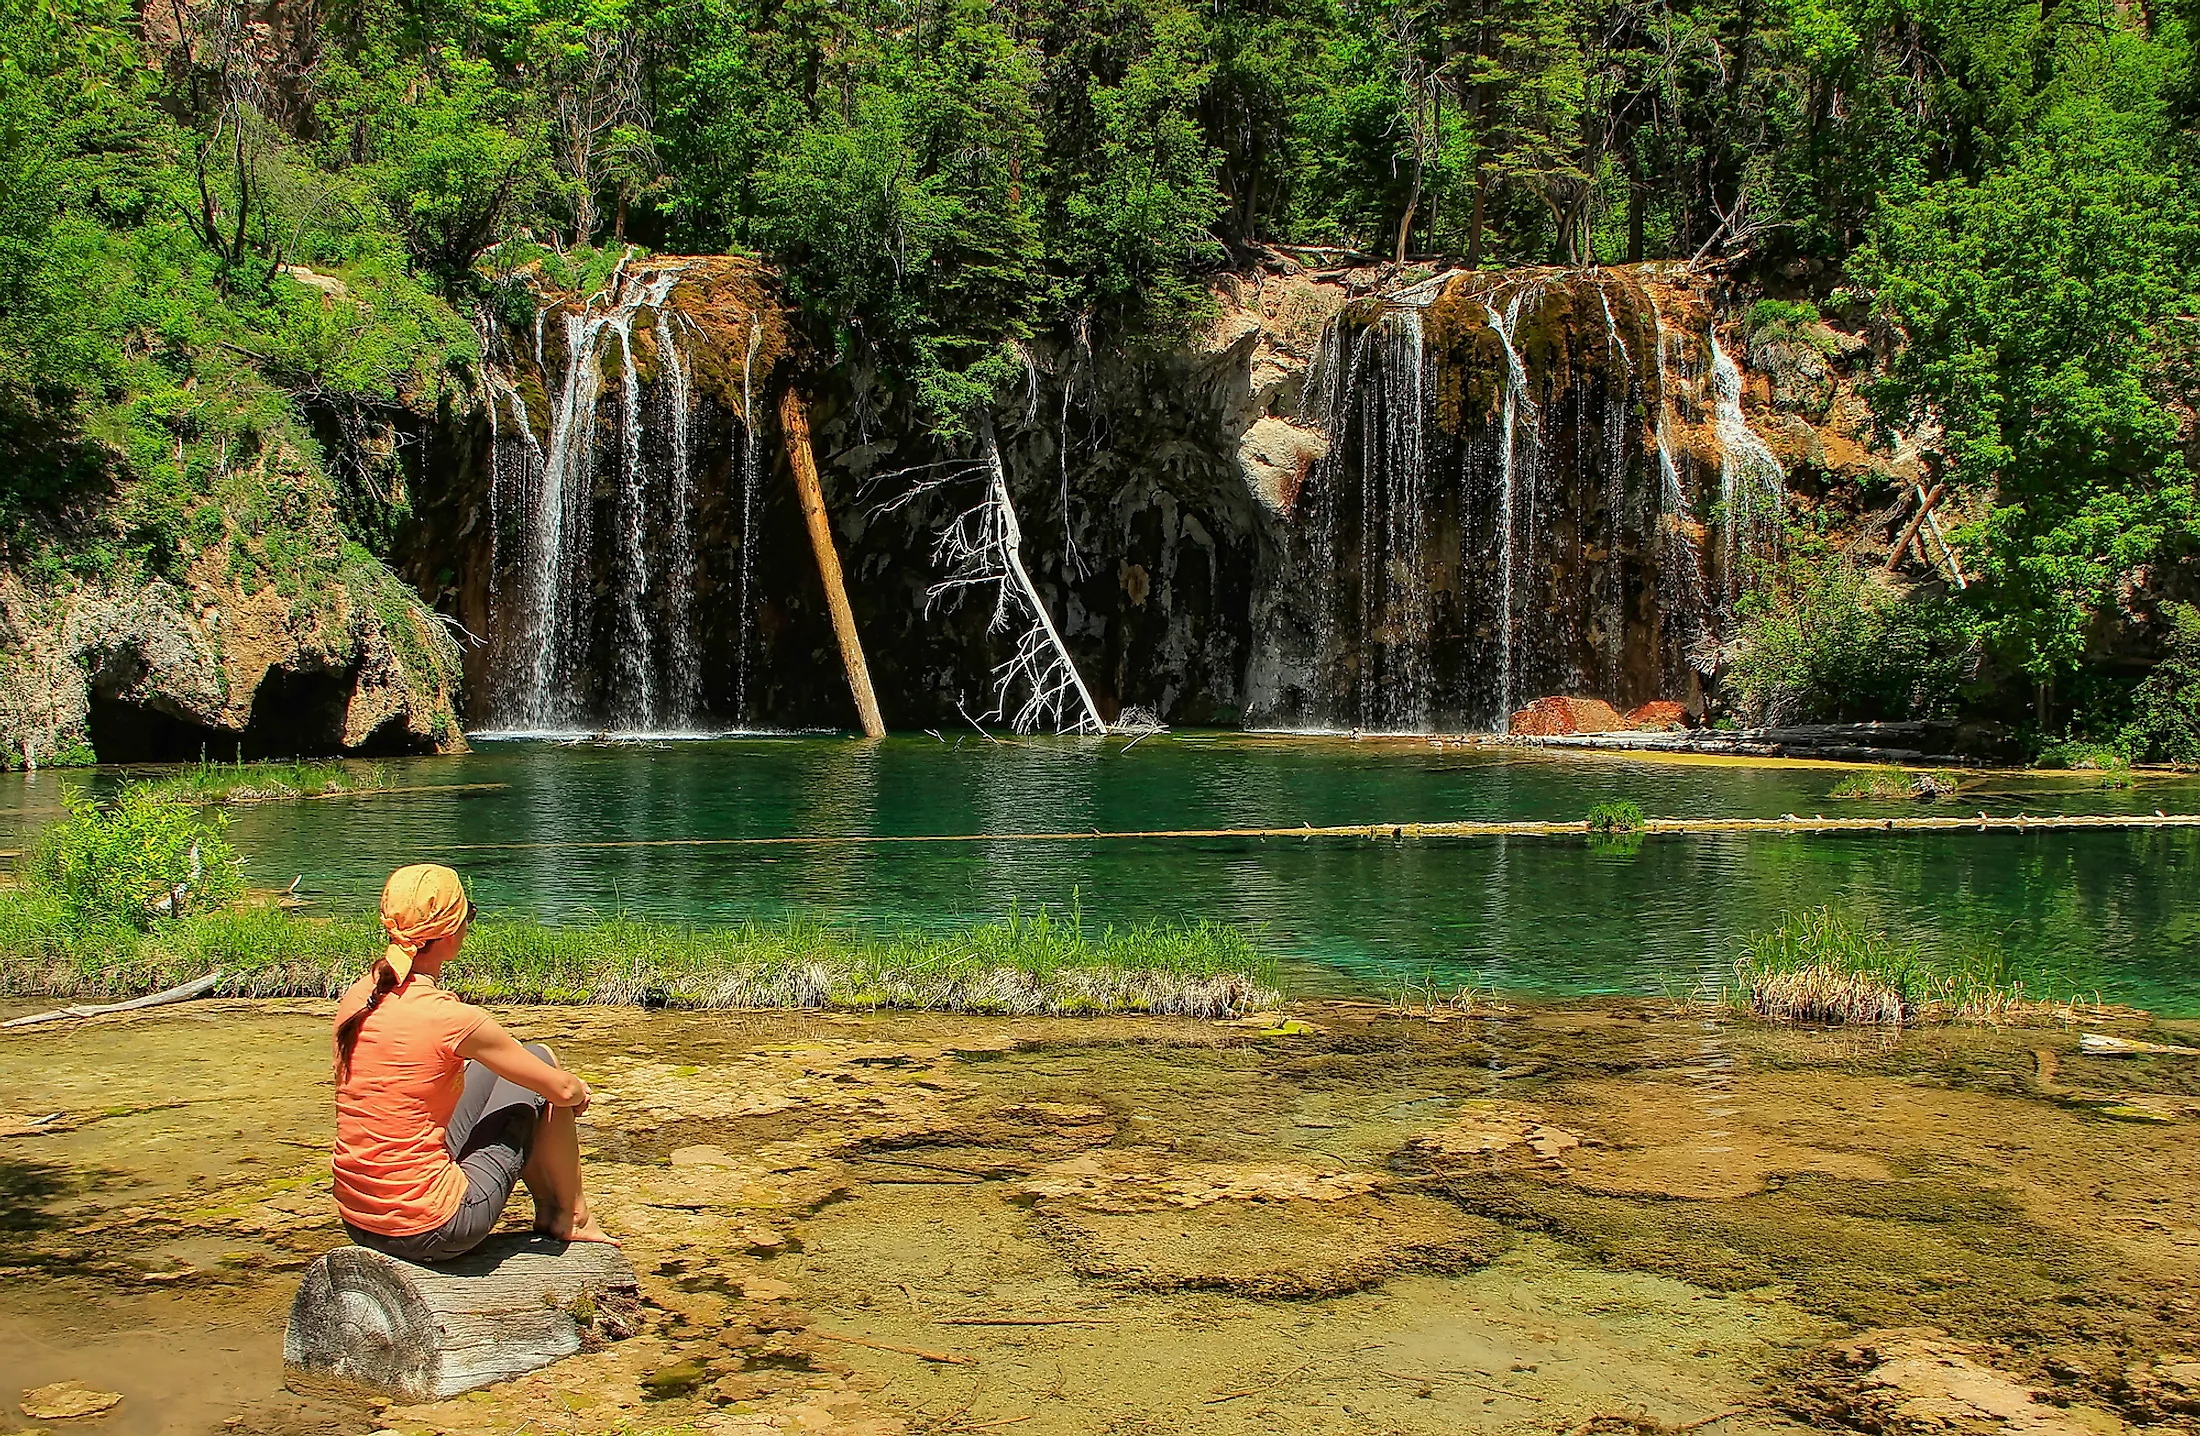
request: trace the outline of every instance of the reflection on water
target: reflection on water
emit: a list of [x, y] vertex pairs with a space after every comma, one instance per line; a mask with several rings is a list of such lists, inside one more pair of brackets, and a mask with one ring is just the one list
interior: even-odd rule
[[[390, 866], [437, 857], [462, 868], [484, 906], [556, 918], [618, 910], [680, 920], [725, 921], [797, 911], [893, 923], [942, 923], [1075, 899], [1092, 922], [1215, 917], [1255, 928], [1295, 966], [1294, 990], [1370, 990], [1405, 981], [1552, 994], [1683, 990], [1724, 977], [1742, 940], [1793, 908], [1828, 903], [1940, 951], [1991, 943], [2010, 949], [2036, 985], [2068, 986], [2173, 1012], [2200, 1012], [2200, 928], [2183, 903], [2200, 868], [2200, 835], [2190, 830], [1652, 838], [1630, 853], [1565, 839], [1369, 841], [1254, 839], [1018, 841], [1009, 834], [1492, 819], [1577, 819], [1599, 798], [1629, 796], [1654, 816], [1917, 812], [1915, 803], [1839, 804], [1823, 796], [1840, 774], [1822, 769], [1706, 765], [1195, 734], [1144, 739], [1008, 742], [786, 737], [604, 747], [484, 742], [474, 755], [393, 764], [404, 786], [503, 785], [236, 809], [231, 833], [257, 884], [302, 886], [328, 907], [366, 908]], [[2013, 812], [2200, 810], [2200, 782], [2150, 779], [2123, 791], [2034, 776], [1967, 788], [1963, 808]], [[0, 847], [57, 812], [61, 774], [0, 777]], [[694, 846], [682, 839], [1004, 834], [971, 843]]]

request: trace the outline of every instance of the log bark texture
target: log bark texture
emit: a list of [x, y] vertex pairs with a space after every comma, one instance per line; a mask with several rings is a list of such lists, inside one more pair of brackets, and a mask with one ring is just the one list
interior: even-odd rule
[[285, 1364], [294, 1370], [349, 1381], [409, 1400], [437, 1400], [533, 1371], [579, 1351], [587, 1313], [604, 1297], [631, 1296], [637, 1285], [630, 1263], [618, 1249], [601, 1243], [566, 1243], [539, 1236], [495, 1237], [467, 1257], [430, 1267], [409, 1263], [357, 1246], [336, 1247], [311, 1263], [293, 1303], [285, 1338]]
[[816, 468], [805, 404], [791, 386], [781, 394], [780, 411], [783, 435], [835, 631], [861, 726], [868, 738], [884, 737], [885, 730], [872, 688], [865, 659], [847, 595]]

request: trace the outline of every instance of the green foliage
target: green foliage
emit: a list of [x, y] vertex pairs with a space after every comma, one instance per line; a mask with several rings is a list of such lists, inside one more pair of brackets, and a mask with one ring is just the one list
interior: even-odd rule
[[[2200, 554], [2190, 395], [2200, 388], [2197, 26], [2189, 7], [1884, 5], [1861, 0], [1553, 0], [1338, 5], [1329, 0], [1034, 0], [1029, 4], [700, 0], [469, 0], [426, 6], [362, 0], [319, 17], [308, 53], [236, 0], [209, 0], [153, 26], [116, 0], [44, 0], [0, 10], [0, 548], [35, 587], [181, 576], [210, 548], [290, 593], [369, 592], [349, 547], [384, 556], [410, 517], [397, 436], [478, 393], [476, 323], [528, 320], [527, 273], [590, 293], [630, 247], [756, 250], [781, 270], [808, 317], [813, 353], [882, 379], [939, 437], [966, 437], [1051, 352], [1068, 363], [1186, 334], [1204, 318], [1209, 273], [1268, 241], [1495, 264], [1701, 257], [1795, 280], [1843, 270], [1892, 355], [1874, 399], [1883, 425], [1943, 425], [1958, 510], [1984, 516], [1954, 536], [1979, 579], [1959, 598], [1894, 598], [1816, 555], [1748, 615], [1741, 690], [1765, 714], [1890, 717], [1951, 709], [1973, 659], [2027, 680], [2000, 694], [2078, 695], [2081, 732], [2157, 756], [2199, 756], [2187, 678], [2108, 682], [2087, 641], [2135, 578]], [[1745, 320], [1752, 347], [1829, 344], [1808, 297], [1757, 301]], [[339, 521], [278, 553], [279, 505], [252, 489], [307, 492]], [[416, 672], [437, 666], [434, 636], [420, 635]]]
[[1955, 708], [1970, 667], [1969, 614], [1942, 596], [1895, 593], [1875, 572], [1797, 534], [1779, 566], [1738, 604], [1742, 645], [1731, 676], [1742, 706], [1755, 721], [1778, 724], [1806, 721], [1868, 721], [1945, 716]]
[[1785, 914], [1776, 928], [1749, 938], [1739, 969], [1744, 979], [1820, 968], [1840, 975], [1869, 977], [1908, 1003], [1921, 988], [1926, 969], [1916, 944], [1894, 941], [1885, 933], [1858, 929], [1829, 906]]
[[1840, 779], [1828, 792], [1828, 797], [1838, 799], [1890, 799], [1910, 796], [1910, 777], [1899, 768], [1881, 767]]
[[2090, 741], [2082, 738], [2063, 738], [2044, 743], [2039, 749], [2034, 760], [2037, 766], [2046, 769], [2100, 772], [2103, 776], [2103, 786], [2130, 786], [2130, 753], [2121, 746]]
[[2165, 610], [2171, 626], [2163, 658], [2136, 687], [2132, 701], [2133, 715], [2123, 735], [2125, 749], [2139, 757], [2186, 766], [2200, 765], [2200, 608], [2184, 603], [2170, 603]]
[[2200, 272], [2200, 191], [2166, 132], [2159, 90], [2164, 53], [2135, 34], [2112, 27], [2105, 38], [2070, 57], [2069, 78], [2043, 98], [2044, 112], [2012, 145], [2007, 165], [1981, 177], [1899, 185], [1857, 266], [1884, 317], [1908, 337], [1879, 401], [1886, 414], [1929, 402], [1944, 418], [1955, 481], [1992, 490], [1995, 506], [1968, 546], [1984, 559], [1974, 601], [1987, 643], [2019, 670], [2042, 680], [2072, 671], [2084, 654], [2087, 631], [2120, 580], [2143, 564], [2172, 561], [2195, 545], [2194, 478], [2179, 438], [2179, 358]]
[[112, 804], [100, 805], [76, 789], [65, 795], [68, 817], [41, 833], [26, 857], [24, 886], [58, 901], [73, 921], [87, 926], [120, 925], [142, 929], [160, 917], [172, 918], [222, 907], [242, 893], [242, 879], [220, 814], [210, 818], [143, 785], [126, 785]]
[[1588, 828], [1594, 834], [1607, 835], [1640, 833], [1645, 826], [1645, 815], [1640, 805], [1629, 799], [1606, 799], [1595, 803], [1589, 810], [1585, 821]]
[[1807, 348], [1825, 355], [1833, 351], [1832, 337], [1816, 305], [1807, 300], [1789, 301], [1768, 298], [1756, 301], [1746, 315], [1744, 327], [1751, 353], [1770, 345]]

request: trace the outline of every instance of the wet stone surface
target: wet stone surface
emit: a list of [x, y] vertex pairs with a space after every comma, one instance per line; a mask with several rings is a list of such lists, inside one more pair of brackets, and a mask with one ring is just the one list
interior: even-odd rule
[[[2190, 1104], [2200, 1058], [2079, 1056], [2075, 1029], [1948, 1029], [1881, 1037], [1763, 1030], [1666, 1004], [1402, 1014], [1340, 1002], [1238, 1024], [530, 1009], [502, 1014], [526, 1038], [550, 1041], [599, 1093], [583, 1127], [591, 1191], [642, 1275], [639, 1329], [531, 1377], [428, 1406], [283, 1386], [281, 1324], [300, 1269], [342, 1237], [328, 1202], [327, 1004], [219, 1002], [0, 1038], [0, 1432], [30, 1426], [17, 1395], [71, 1381], [122, 1399], [67, 1429], [104, 1432], [869, 1432], [2078, 1431], [2200, 1428], [2200, 1158]], [[2124, 1020], [2120, 1035], [2189, 1042], [2191, 1029]]]

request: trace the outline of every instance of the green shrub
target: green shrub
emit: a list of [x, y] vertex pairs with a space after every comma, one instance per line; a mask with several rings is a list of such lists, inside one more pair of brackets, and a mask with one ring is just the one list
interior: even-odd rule
[[[59, 899], [76, 921], [86, 924], [123, 924], [143, 929], [158, 917], [222, 907], [240, 895], [243, 885], [238, 863], [225, 834], [226, 819], [208, 816], [135, 783], [104, 807], [76, 789], [64, 796], [69, 816], [41, 834], [29, 852], [25, 873], [27, 887]], [[178, 887], [185, 893], [182, 902], [174, 900]]]
[[145, 781], [141, 785], [158, 796], [193, 805], [250, 803], [354, 792], [374, 792], [391, 786], [390, 772], [384, 764], [336, 761], [209, 762], [203, 758], [197, 763]]
[[2163, 659], [2137, 686], [2132, 695], [2133, 716], [2124, 733], [2122, 746], [2132, 755], [2185, 766], [2200, 764], [2200, 608], [2182, 602], [2166, 606], [2171, 628]]
[[1608, 835], [1640, 833], [1645, 825], [1645, 816], [1640, 806], [1629, 799], [1606, 799], [1595, 804], [1587, 811], [1586, 824], [1591, 834]]
[[2049, 769], [2100, 772], [2102, 787], [2126, 787], [2132, 784], [2130, 756], [2121, 746], [2077, 738], [2064, 738], [2047, 743], [2039, 749], [2035, 762], [2038, 767]]
[[1799, 534], [1789, 556], [1737, 604], [1741, 642], [1730, 680], [1749, 719], [1773, 725], [1799, 722], [1894, 720], [1948, 716], [1973, 665], [1971, 640], [1963, 613], [1944, 596], [1897, 592], [1866, 566], [1825, 550], [1822, 540]]
[[1752, 352], [1767, 344], [1779, 344], [1809, 348], [1822, 354], [1831, 352], [1834, 346], [1817, 306], [1808, 300], [1788, 301], [1767, 298], [1756, 301], [1746, 315], [1744, 329]]

